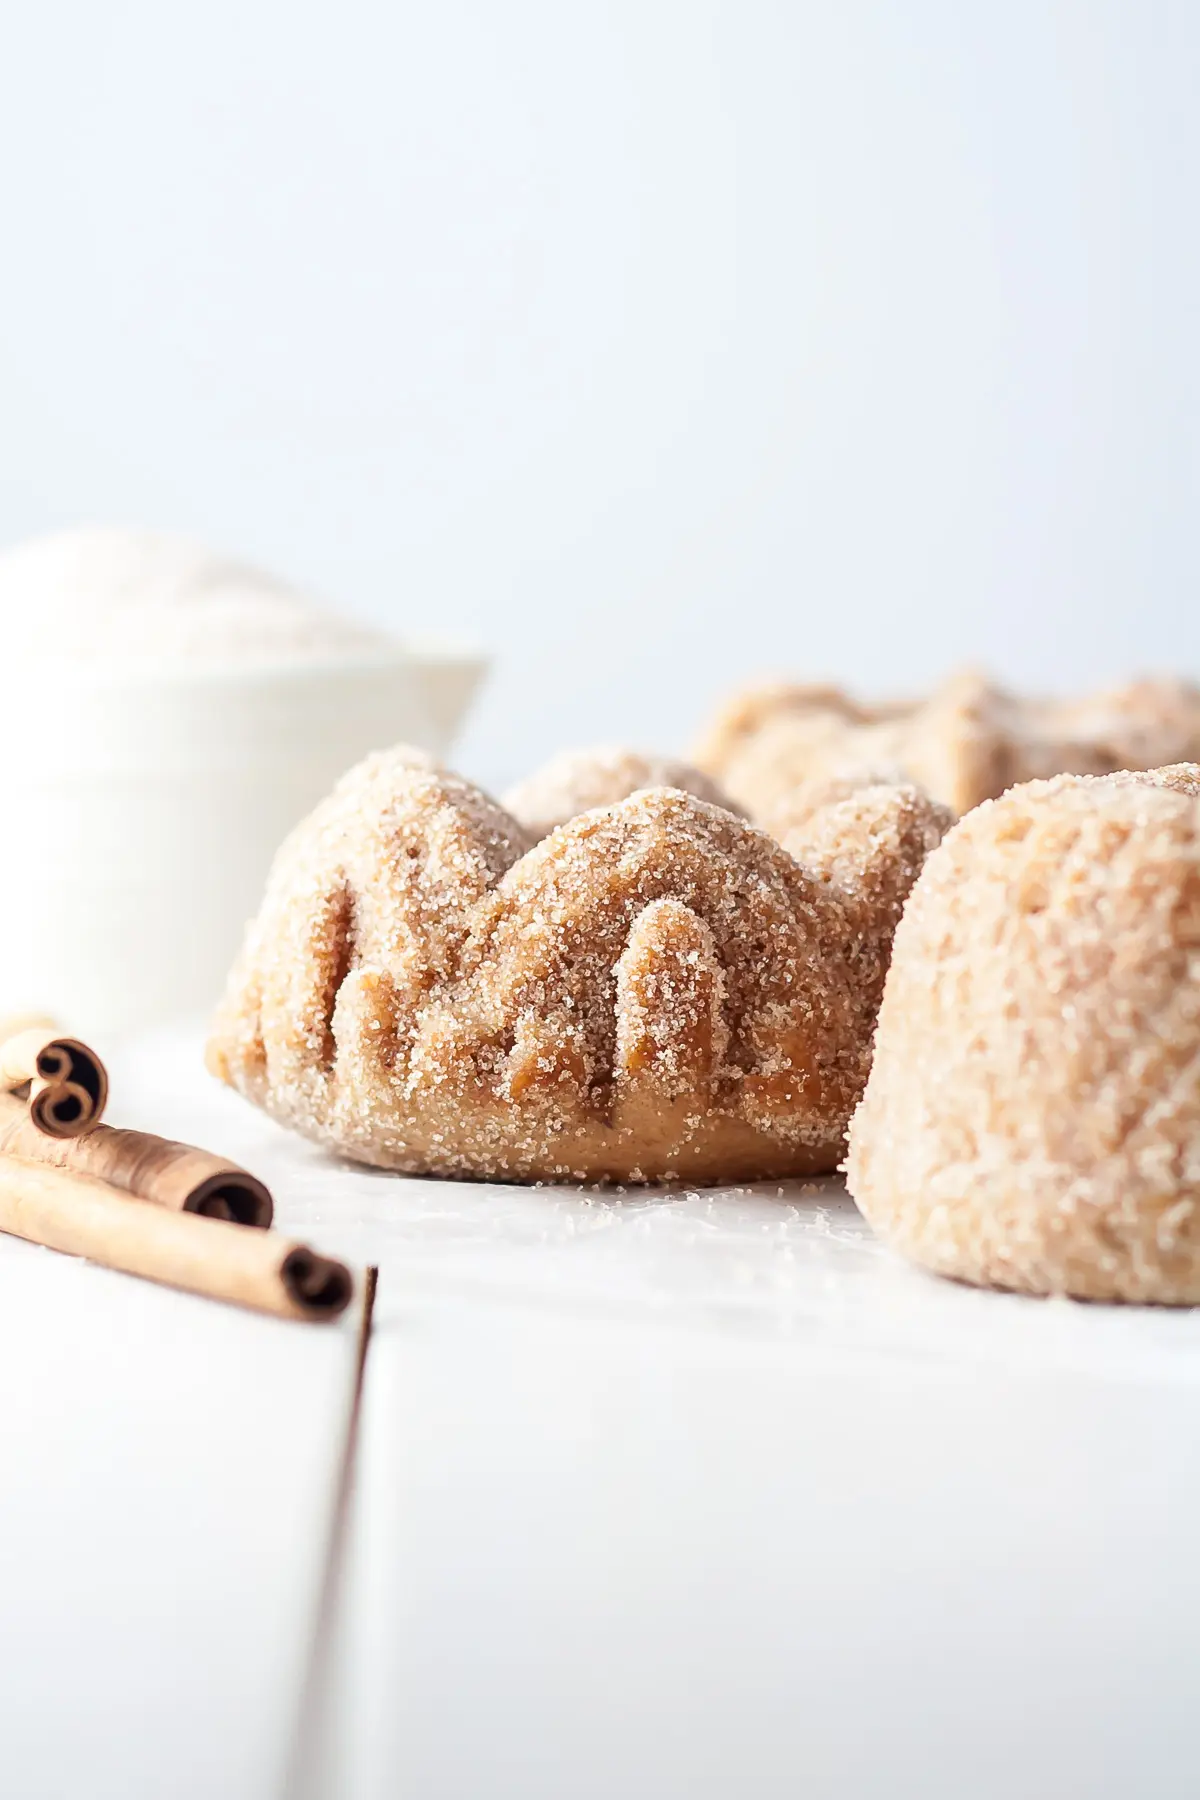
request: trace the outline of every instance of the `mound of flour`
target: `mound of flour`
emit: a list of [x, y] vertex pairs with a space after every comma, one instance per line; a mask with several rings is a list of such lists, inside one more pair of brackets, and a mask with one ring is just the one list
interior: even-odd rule
[[212, 553], [184, 538], [153, 532], [116, 529], [77, 529], [37, 538], [0, 554], [0, 635], [10, 669], [14, 660], [102, 663], [111, 666], [151, 663], [196, 667], [283, 661], [299, 662], [389, 650], [394, 639], [330, 612], [270, 575]]

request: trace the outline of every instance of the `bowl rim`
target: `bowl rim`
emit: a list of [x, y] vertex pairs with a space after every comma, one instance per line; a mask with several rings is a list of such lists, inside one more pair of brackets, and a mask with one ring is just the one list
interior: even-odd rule
[[5, 687], [18, 694], [38, 688], [43, 681], [55, 691], [92, 691], [153, 688], [244, 689], [256, 686], [309, 687], [326, 683], [360, 683], [391, 679], [408, 680], [419, 690], [423, 674], [443, 668], [486, 669], [492, 659], [486, 648], [475, 641], [431, 636], [400, 639], [395, 644], [366, 650], [360, 647], [299, 657], [256, 655], [233, 661], [211, 661], [199, 654], [194, 662], [154, 656], [138, 657], [122, 663], [95, 662], [33, 658], [8, 665]]

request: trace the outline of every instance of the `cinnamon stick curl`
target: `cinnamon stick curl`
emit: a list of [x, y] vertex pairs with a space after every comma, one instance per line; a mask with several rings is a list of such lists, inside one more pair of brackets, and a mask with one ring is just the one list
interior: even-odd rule
[[74, 1038], [61, 1034], [50, 1021], [39, 1021], [6, 1037], [0, 1045], [0, 1089], [12, 1092], [28, 1086], [29, 1115], [37, 1129], [53, 1139], [75, 1138], [99, 1123], [107, 1104], [108, 1080], [104, 1064], [90, 1047]]

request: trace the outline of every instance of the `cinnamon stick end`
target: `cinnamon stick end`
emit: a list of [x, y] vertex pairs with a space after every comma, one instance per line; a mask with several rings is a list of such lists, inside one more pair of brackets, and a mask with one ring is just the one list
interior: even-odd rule
[[30, 1095], [29, 1115], [36, 1128], [46, 1136], [61, 1140], [77, 1138], [93, 1127], [96, 1121], [95, 1110], [89, 1094], [75, 1083], [63, 1081], [36, 1088]]
[[316, 1319], [337, 1317], [347, 1308], [353, 1296], [353, 1280], [350, 1270], [341, 1262], [320, 1255], [306, 1246], [295, 1246], [286, 1256], [281, 1266], [281, 1276], [288, 1295], [306, 1317]]
[[266, 1230], [272, 1225], [274, 1213], [273, 1197], [263, 1183], [249, 1173], [231, 1169], [214, 1175], [196, 1187], [185, 1202], [184, 1210], [253, 1228]]

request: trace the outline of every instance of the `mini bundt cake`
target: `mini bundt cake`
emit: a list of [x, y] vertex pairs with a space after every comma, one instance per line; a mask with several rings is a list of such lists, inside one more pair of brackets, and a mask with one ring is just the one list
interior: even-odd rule
[[847, 1167], [851, 1193], [873, 1226], [904, 1254], [945, 1276], [1032, 1293], [1191, 1305], [1200, 1302], [1200, 765], [1033, 783], [969, 813], [930, 856], [909, 897], [895, 937], [866, 1092], [853, 1121]]
[[[676, 789], [653, 788], [574, 819], [531, 848], [521, 824], [484, 794], [418, 752], [399, 750], [373, 756], [350, 773], [282, 848], [229, 986], [208, 1050], [212, 1071], [281, 1121], [353, 1158], [409, 1172], [539, 1179], [738, 1180], [831, 1170], [843, 1153], [847, 1123], [865, 1082], [878, 995], [875, 973], [892, 939], [896, 894], [916, 873], [912, 830], [901, 824], [890, 839], [882, 796], [833, 850], [823, 808], [812, 813], [813, 867], [740, 818]], [[898, 817], [914, 803], [897, 795]]]
[[1072, 703], [1019, 698], [998, 689], [973, 671], [957, 674], [923, 702], [864, 706], [836, 690], [777, 685], [737, 695], [718, 717], [696, 752], [696, 762], [760, 822], [784, 804], [797, 784], [812, 779], [855, 777], [873, 771], [892, 781], [911, 781], [958, 815], [1020, 783], [1061, 773], [1098, 774], [1200, 760], [1200, 689], [1175, 680], [1145, 680]]

